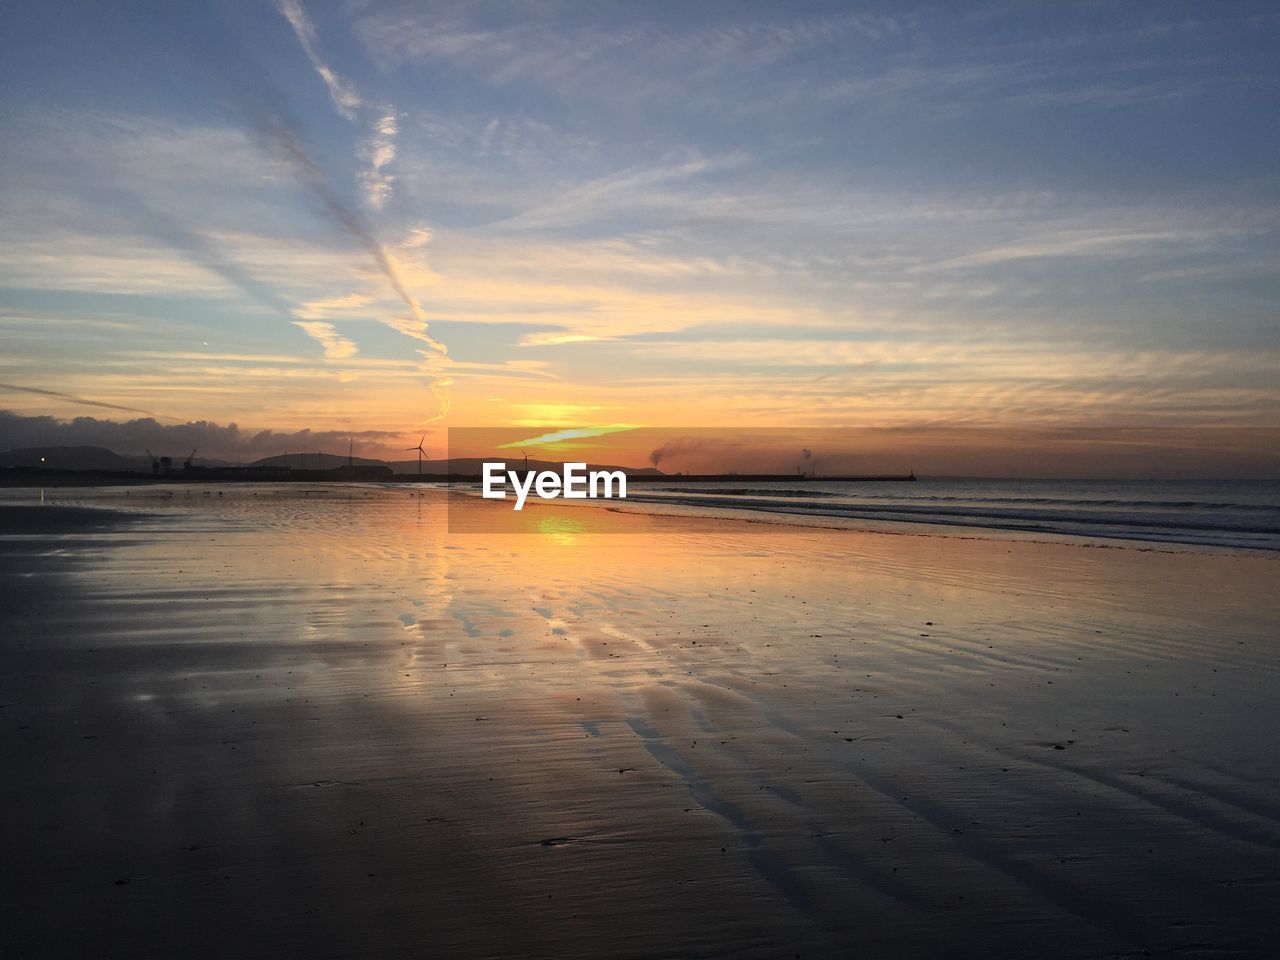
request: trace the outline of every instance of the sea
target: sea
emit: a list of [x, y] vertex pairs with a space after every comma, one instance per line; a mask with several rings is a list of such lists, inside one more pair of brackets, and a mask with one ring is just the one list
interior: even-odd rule
[[1176, 544], [1280, 551], [1280, 480], [1020, 480], [919, 478], [916, 482], [829, 482], [797, 481], [630, 484], [626, 501], [634, 508], [645, 504], [665, 512], [710, 515], [752, 515], [757, 519], [839, 521], [839, 525], [878, 529], [963, 528], [974, 533]]

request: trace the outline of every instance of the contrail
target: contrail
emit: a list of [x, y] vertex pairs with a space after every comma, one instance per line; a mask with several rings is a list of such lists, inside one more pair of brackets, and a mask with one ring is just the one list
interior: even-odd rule
[[[409, 309], [413, 316], [401, 318], [382, 318], [384, 323], [403, 334], [418, 340], [434, 351], [435, 356], [426, 355], [427, 363], [447, 361], [448, 353], [446, 345], [428, 333], [428, 320], [418, 301], [410, 294], [382, 245], [376, 238], [362, 216], [344, 203], [323, 170], [310, 154], [301, 138], [280, 117], [272, 117], [249, 107], [248, 112], [251, 121], [266, 146], [289, 161], [300, 184], [319, 200], [331, 218], [364, 248], [396, 293]], [[450, 380], [435, 378], [429, 387], [440, 408], [437, 415], [427, 422], [443, 419], [450, 406], [448, 392]]]
[[452, 385], [452, 379], [446, 378], [432, 381], [429, 388], [439, 404], [439, 410], [437, 414], [422, 422], [419, 426], [427, 426], [432, 423], [442, 420], [447, 416], [451, 408], [451, 399], [449, 390]]
[[377, 211], [390, 199], [394, 177], [384, 169], [394, 161], [396, 153], [395, 139], [398, 132], [397, 112], [391, 105], [378, 105], [367, 102], [353, 84], [330, 67], [319, 53], [317, 31], [300, 0], [276, 0], [276, 8], [289, 23], [299, 43], [316, 73], [326, 85], [335, 110], [348, 121], [359, 122], [361, 112], [374, 114], [366, 140], [358, 147], [359, 157], [369, 165], [359, 176], [366, 204]]
[[[420, 334], [396, 327], [411, 336], [423, 339], [440, 353], [448, 352], [441, 343], [425, 335], [427, 320], [415, 298], [410, 295], [381, 244], [357, 212], [347, 207], [337, 195], [324, 172], [309, 154], [301, 139], [277, 117], [260, 127], [301, 172], [303, 181], [321, 200], [329, 212], [347, 231], [364, 245], [390, 283], [424, 328]], [[330, 69], [319, 55], [315, 28], [300, 0], [276, 0], [276, 7], [289, 23], [313, 67], [328, 87], [335, 109], [348, 120], [355, 120], [358, 110], [368, 106], [353, 85]], [[375, 179], [394, 156], [393, 138], [396, 132], [395, 113], [386, 107], [374, 126], [374, 139], [368, 149]]]
[[122, 216], [151, 237], [184, 254], [193, 263], [215, 274], [247, 296], [262, 305], [287, 317], [293, 317], [291, 307], [271, 287], [256, 278], [250, 271], [224, 254], [212, 240], [191, 230], [176, 218], [149, 203], [142, 196], [122, 188], [104, 191], [104, 199], [111, 201]]
[[363, 105], [363, 101], [353, 86], [344, 78], [335, 73], [322, 59], [317, 48], [315, 28], [299, 0], [276, 0], [276, 7], [290, 24], [302, 48], [316, 72], [326, 84], [335, 107], [342, 116], [349, 120], [355, 120], [357, 110]]
[[[331, 219], [363, 248], [409, 311], [409, 316], [380, 318], [384, 324], [426, 345], [433, 354], [425, 354], [424, 373], [435, 376], [429, 365], [449, 362], [447, 346], [429, 334], [426, 313], [406, 287], [394, 263], [363, 216], [344, 201], [289, 119], [286, 98], [276, 89], [262, 69], [245, 51], [239, 50], [239, 71], [229, 73], [226, 58], [208, 62], [209, 69], [230, 82], [233, 98], [264, 148], [287, 161], [297, 182], [318, 201]], [[296, 32], [310, 59], [315, 54], [314, 29], [298, 0], [278, 0], [278, 8]], [[330, 92], [340, 113], [369, 106], [348, 82], [329, 71]], [[437, 400], [447, 387], [447, 379], [436, 377], [430, 387]], [[447, 396], [440, 406], [447, 409]]]
[[422, 341], [441, 354], [448, 354], [445, 345], [427, 333], [428, 321], [419, 303], [408, 291], [381, 243], [375, 237], [361, 216], [342, 201], [322, 169], [310, 154], [299, 136], [278, 117], [268, 117], [260, 111], [250, 110], [250, 118], [265, 143], [291, 163], [300, 183], [320, 201], [331, 218], [364, 247], [384, 276], [421, 325], [420, 329], [392, 324], [399, 331]]
[[171, 417], [143, 409], [83, 398], [57, 391], [11, 384], [0, 382], [0, 389], [53, 397], [69, 401], [77, 404], [127, 412], [140, 413], [156, 418], [182, 422], [180, 418]]

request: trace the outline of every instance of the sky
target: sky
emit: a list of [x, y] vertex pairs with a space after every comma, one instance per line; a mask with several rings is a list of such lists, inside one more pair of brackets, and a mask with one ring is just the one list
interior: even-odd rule
[[235, 459], [234, 436], [357, 438], [367, 456], [411, 447], [425, 430], [438, 451], [451, 427], [574, 428], [761, 426], [845, 429], [869, 468], [1013, 475], [1280, 476], [1280, 12], [1268, 2], [721, 3], [402, 3], [383, 0], [93, 4], [17, 0], [0, 17], [0, 411], [0, 449], [20, 434], [110, 436], [118, 449], [161, 428], [206, 429], [210, 455]]

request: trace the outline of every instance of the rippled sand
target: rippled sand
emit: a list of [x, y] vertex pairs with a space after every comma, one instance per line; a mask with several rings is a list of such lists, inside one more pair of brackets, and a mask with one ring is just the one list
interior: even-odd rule
[[0, 513], [0, 745], [4, 839], [0, 945], [7, 956], [781, 957], [1192, 956], [1264, 956], [1272, 948], [1280, 893], [1279, 560], [1245, 553], [1159, 552], [926, 536], [897, 536], [536, 506], [516, 534], [480, 533], [505, 505], [440, 493], [358, 488], [180, 488], [57, 492], [58, 504], [35, 507], [34, 492], [6, 491]]

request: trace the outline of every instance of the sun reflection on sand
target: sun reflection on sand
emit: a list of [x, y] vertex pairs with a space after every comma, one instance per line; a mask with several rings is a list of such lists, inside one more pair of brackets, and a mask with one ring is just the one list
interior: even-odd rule
[[546, 516], [538, 518], [536, 529], [545, 539], [562, 546], [578, 546], [581, 542], [581, 538], [588, 526], [581, 519], [558, 516]]
[[[75, 765], [102, 754], [93, 772], [121, 793], [119, 834], [141, 838], [122, 856], [87, 817], [78, 844], [121, 862], [113, 876], [157, 873], [170, 851], [206, 842], [218, 871], [233, 869], [247, 844], [259, 855], [316, 873], [349, 862], [387, 898], [414, 918], [421, 889], [482, 889], [468, 917], [496, 902], [569, 931], [611, 887], [634, 892], [590, 943], [643, 942], [656, 920], [714, 934], [745, 957], [749, 944], [811, 935], [834, 956], [867, 916], [884, 917], [886, 935], [916, 928], [921, 906], [965, 902], [938, 922], [938, 936], [995, 937], [1009, 956], [1025, 955], [1030, 929], [1093, 945], [1076, 955], [1117, 953], [1116, 938], [1092, 921], [1120, 903], [1138, 929], [1177, 939], [1163, 919], [1176, 910], [1199, 926], [1270, 901], [1268, 888], [1190, 888], [1178, 873], [1188, 862], [1211, 862], [1226, 876], [1254, 876], [1278, 841], [1274, 816], [1275, 614], [1255, 600], [1275, 593], [1275, 559], [840, 531], [540, 505], [524, 511], [458, 494], [358, 487], [297, 490], [259, 486], [212, 498], [133, 494], [128, 505], [150, 516], [124, 531], [28, 559], [60, 570], [58, 599], [15, 621], [10, 671], [51, 706], [34, 729], [67, 728]], [[207, 865], [194, 859], [171, 875], [195, 903], [207, 895]], [[196, 804], [187, 819], [154, 817], [157, 796]], [[58, 491], [52, 498], [122, 506], [123, 494]], [[68, 702], [62, 666], [83, 662], [87, 681]], [[443, 911], [439, 941], [462, 944], [471, 933]], [[34, 807], [18, 827], [36, 836], [45, 813]], [[86, 774], [71, 764], [53, 771], [69, 783]], [[1085, 871], [1054, 851], [1093, 858]], [[266, 824], [244, 836], [244, 815]]]

